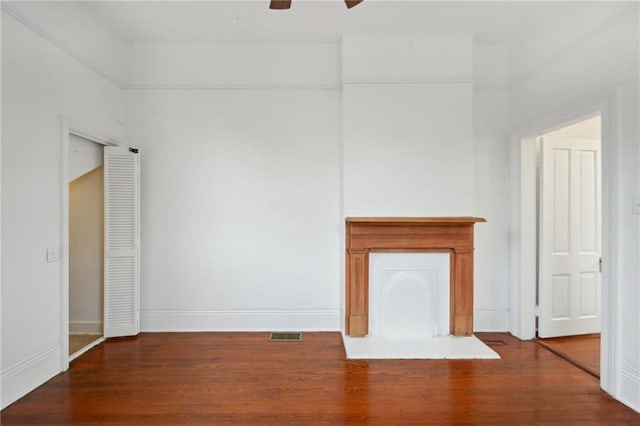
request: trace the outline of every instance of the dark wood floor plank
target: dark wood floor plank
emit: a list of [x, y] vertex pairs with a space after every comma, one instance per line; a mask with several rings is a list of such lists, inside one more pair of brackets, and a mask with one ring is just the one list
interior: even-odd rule
[[346, 360], [340, 333], [306, 333], [302, 342], [268, 342], [268, 333], [144, 333], [135, 338], [111, 339], [75, 360], [68, 372], [59, 375], [1, 412], [1, 425], [201, 425], [234, 424], [249, 425], [320, 424], [417, 425], [475, 424], [640, 425], [640, 415], [609, 397], [600, 390], [596, 379], [533, 342], [522, 342], [505, 333], [477, 333], [503, 357], [499, 360]]
[[589, 334], [587, 335], [569, 336], [563, 337], [538, 339], [537, 342], [577, 366], [588, 372], [596, 377], [600, 377], [600, 334]]

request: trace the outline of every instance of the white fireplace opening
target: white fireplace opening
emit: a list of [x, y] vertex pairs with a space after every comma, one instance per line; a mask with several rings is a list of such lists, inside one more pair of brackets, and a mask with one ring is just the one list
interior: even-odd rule
[[450, 253], [377, 253], [371, 252], [369, 258], [369, 335], [392, 338], [429, 338], [449, 335], [450, 322]]

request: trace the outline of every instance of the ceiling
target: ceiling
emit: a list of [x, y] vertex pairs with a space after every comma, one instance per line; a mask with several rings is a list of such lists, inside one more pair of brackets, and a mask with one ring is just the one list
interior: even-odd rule
[[636, 2], [605, 1], [601, 2], [531, 2], [515, 1], [505, 2], [457, 1], [437, 2], [433, 1], [367, 0], [349, 11], [342, 0], [294, 0], [290, 10], [269, 10], [269, 0], [235, 0], [231, 1], [92, 1], [80, 2], [124, 43], [200, 43], [223, 42], [322, 43], [337, 43], [343, 34], [356, 33], [472, 33], [477, 44], [500, 45], [515, 49], [533, 34], [560, 35], [568, 43], [587, 34], [623, 12]]

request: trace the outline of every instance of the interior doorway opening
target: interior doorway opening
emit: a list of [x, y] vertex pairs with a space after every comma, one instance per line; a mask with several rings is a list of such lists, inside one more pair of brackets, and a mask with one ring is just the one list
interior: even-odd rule
[[69, 306], [68, 349], [69, 361], [77, 357], [102, 341], [104, 334], [103, 317], [104, 291], [104, 188], [103, 145], [86, 138], [70, 133], [68, 155], [68, 248]]
[[541, 135], [599, 115], [601, 119], [602, 179], [602, 242], [600, 368], [600, 385], [603, 390], [615, 397], [619, 391], [617, 386], [620, 374], [619, 351], [620, 333], [619, 302], [619, 258], [620, 246], [617, 216], [622, 199], [619, 188], [621, 187], [619, 171], [621, 162], [620, 89], [615, 88], [587, 96], [569, 104], [562, 105], [521, 125], [512, 131], [512, 139], [515, 145], [512, 168], [514, 182], [513, 191], [514, 199], [513, 222], [517, 231], [513, 254], [514, 291], [512, 295], [513, 309], [513, 332], [518, 338], [527, 340], [535, 338], [536, 282], [536, 241], [537, 237], [536, 218], [536, 160], [535, 139]]
[[[61, 372], [69, 369], [69, 362], [106, 338], [137, 335], [140, 330], [139, 283], [140, 227], [139, 219], [140, 205], [140, 167], [139, 150], [134, 147], [122, 147], [117, 140], [102, 136], [90, 128], [63, 116], [61, 120], [60, 182], [61, 186], [61, 262], [60, 334]], [[69, 182], [103, 165], [103, 195], [94, 198], [102, 199], [102, 219], [97, 221], [96, 229], [102, 224], [102, 243], [93, 242], [97, 252], [102, 249], [102, 314], [94, 320], [103, 336], [69, 356], [70, 306], [70, 209]], [[78, 153], [73, 147], [92, 153], [84, 156], [78, 155], [82, 160], [76, 161], [71, 157]]]
[[600, 114], [541, 135], [535, 138], [536, 162], [536, 292], [536, 336], [540, 344], [596, 377], [600, 377], [600, 366], [602, 298], [601, 280], [602, 264], [602, 202], [601, 155], [602, 127]]

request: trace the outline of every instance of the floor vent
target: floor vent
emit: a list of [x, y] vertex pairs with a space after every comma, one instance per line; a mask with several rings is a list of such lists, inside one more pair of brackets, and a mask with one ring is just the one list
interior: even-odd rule
[[270, 334], [269, 341], [280, 342], [297, 342], [302, 341], [302, 332], [275, 332]]

